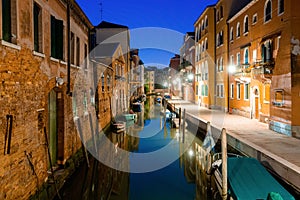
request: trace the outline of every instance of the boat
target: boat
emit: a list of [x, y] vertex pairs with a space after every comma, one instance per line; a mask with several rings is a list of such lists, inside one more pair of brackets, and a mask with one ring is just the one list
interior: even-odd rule
[[[295, 200], [295, 198], [269, 173], [257, 159], [248, 157], [240, 156], [233, 154], [228, 154], [227, 159], [227, 163], [228, 195], [229, 199], [239, 200], [248, 199], [271, 199], [271, 196], [279, 196], [285, 200]], [[221, 153], [213, 155], [212, 172], [213, 176], [219, 191], [222, 195], [222, 166]]]
[[129, 121], [134, 120], [138, 117], [137, 116], [136, 114], [123, 114], [124, 117], [126, 121]]
[[136, 102], [131, 104], [132, 110], [134, 112], [141, 112], [142, 108], [142, 104], [140, 102]]
[[113, 132], [117, 133], [124, 132], [126, 127], [126, 122], [122, 121], [114, 121], [112, 122], [111, 123], [111, 127]]

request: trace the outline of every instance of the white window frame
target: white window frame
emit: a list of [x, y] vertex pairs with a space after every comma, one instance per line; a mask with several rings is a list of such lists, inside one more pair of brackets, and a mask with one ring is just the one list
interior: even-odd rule
[[239, 38], [240, 36], [240, 22], [238, 22], [236, 28], [236, 38]]
[[[247, 34], [249, 31], [249, 18], [247, 14], [244, 18], [243, 29], [243, 34]], [[247, 21], [247, 32], [246, 29], [246, 19]]]
[[[256, 24], [258, 20], [258, 16], [256, 12], [252, 17], [252, 25], [255, 25]], [[253, 20], [256, 18], [256, 21]]]
[[237, 89], [237, 94], [236, 97], [237, 95], [237, 100], [240, 100], [241, 98], [241, 92], [240, 87], [240, 83], [235, 84], [237, 85], [236, 91]]
[[[250, 84], [249, 83], [244, 83], [244, 100], [249, 100], [249, 96], [250, 96], [249, 88], [250, 89]], [[248, 92], [246, 93], [246, 88], [248, 88]], [[246, 87], [247, 84], [247, 87]], [[247, 95], [246, 95], [247, 94]]]
[[[271, 0], [267, 0], [265, 1], [264, 10], [264, 23], [267, 23], [272, 20], [272, 1]], [[271, 6], [270, 18], [267, 22], [266, 17], [266, 10], [268, 2], [270, 2]]]
[[233, 31], [233, 27], [231, 27], [230, 30], [230, 41], [233, 41], [234, 34]]
[[233, 99], [234, 99], [234, 85], [232, 82], [230, 85], [230, 98]]

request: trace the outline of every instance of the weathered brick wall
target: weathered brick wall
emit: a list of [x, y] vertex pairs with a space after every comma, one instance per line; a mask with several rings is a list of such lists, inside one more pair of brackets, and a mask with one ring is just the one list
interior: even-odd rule
[[[62, 160], [58, 160], [58, 164], [62, 164], [81, 147], [81, 142], [74, 125], [72, 103], [72, 97], [66, 94], [67, 68], [66, 62], [67, 58], [66, 15], [66, 7], [60, 1], [54, 0], [45, 1], [39, 0], [35, 1], [41, 6], [43, 14], [43, 52], [37, 55], [33, 50], [33, 1], [28, 0], [18, 1], [17, 10], [17, 19], [18, 23], [17, 46], [7, 45], [0, 44], [0, 141], [0, 199], [27, 199], [36, 192], [37, 188], [41, 186], [48, 178], [48, 172], [49, 157], [47, 151], [44, 129], [45, 128], [49, 140], [49, 107], [48, 97], [50, 92], [54, 89], [60, 93], [63, 105], [59, 108], [62, 109], [61, 116], [58, 116], [58, 123], [61, 123], [62, 131], [63, 141], [59, 141], [63, 147]], [[58, 18], [64, 20], [64, 60], [50, 59], [51, 45], [50, 15], [54, 15]], [[80, 39], [80, 60], [83, 61], [84, 57], [84, 44], [88, 45], [88, 28], [82, 24], [78, 25], [78, 20], [72, 17], [71, 24], [71, 29]], [[11, 153], [7, 154], [7, 146], [4, 150], [5, 137], [9, 128], [7, 125], [7, 115], [12, 116], [12, 124], [10, 152]], [[71, 66], [71, 90], [73, 90], [74, 81], [78, 68]], [[64, 81], [64, 85], [56, 87], [55, 77], [61, 77]], [[0, 26], [0, 37], [2, 33], [2, 26]]]

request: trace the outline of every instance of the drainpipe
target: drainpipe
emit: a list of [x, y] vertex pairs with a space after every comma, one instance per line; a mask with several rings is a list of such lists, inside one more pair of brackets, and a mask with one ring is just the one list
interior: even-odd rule
[[[217, 85], [216, 87], [217, 82], [216, 77], [217, 74], [216, 69], [216, 45], [214, 45], [214, 69], [213, 67], [214, 71], [214, 95], [213, 93], [214, 97], [214, 108], [216, 108], [216, 89]], [[214, 23], [214, 44], [216, 41], [216, 21]], [[216, 12], [216, 8], [214, 8], [214, 20], [216, 20]]]
[[67, 0], [67, 95], [72, 96], [72, 94], [70, 90], [70, 78], [71, 74], [70, 70], [71, 66], [70, 59], [71, 54], [70, 47], [70, 0]]

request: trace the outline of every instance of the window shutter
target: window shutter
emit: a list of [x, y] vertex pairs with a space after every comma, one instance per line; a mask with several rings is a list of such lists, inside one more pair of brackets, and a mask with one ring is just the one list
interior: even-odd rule
[[56, 34], [55, 32], [56, 36], [56, 58], [61, 59], [63, 59], [63, 21], [61, 20], [56, 20]]
[[11, 42], [11, 4], [10, 0], [2, 0], [2, 20], [3, 26], [2, 24], [3, 32], [3, 39], [8, 42]]
[[56, 36], [55, 32], [56, 34], [56, 30], [55, 27], [56, 29], [55, 22], [56, 21], [55, 17], [51, 16], [51, 56], [55, 58], [56, 58]]

